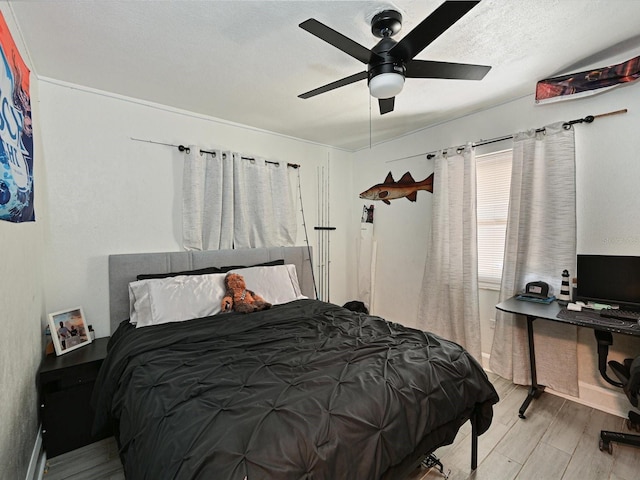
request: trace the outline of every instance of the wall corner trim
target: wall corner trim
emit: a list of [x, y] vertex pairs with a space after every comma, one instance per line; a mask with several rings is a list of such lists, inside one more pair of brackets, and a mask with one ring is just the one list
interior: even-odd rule
[[34, 445], [25, 480], [42, 480], [43, 478], [46, 461], [46, 455], [43, 448], [42, 440], [41, 425], [39, 425]]

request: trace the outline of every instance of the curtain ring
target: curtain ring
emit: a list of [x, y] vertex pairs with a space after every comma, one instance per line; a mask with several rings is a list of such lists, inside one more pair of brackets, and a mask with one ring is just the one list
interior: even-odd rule
[[564, 122], [562, 126], [564, 130], [571, 130], [572, 126], [572, 124], [568, 122]]

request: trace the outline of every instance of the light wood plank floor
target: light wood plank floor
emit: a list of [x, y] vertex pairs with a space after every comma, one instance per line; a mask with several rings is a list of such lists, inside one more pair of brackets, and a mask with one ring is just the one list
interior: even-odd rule
[[[600, 430], [625, 431], [624, 419], [545, 393], [528, 407], [526, 420], [519, 419], [517, 412], [528, 390], [491, 374], [489, 374], [502, 400], [494, 407], [494, 418], [490, 429], [479, 438], [478, 469], [472, 473], [470, 469], [470, 424], [465, 424], [458, 434], [453, 444], [438, 450], [436, 454], [450, 474], [449, 480], [638, 480], [640, 476], [640, 449], [617, 444], [613, 445], [613, 455], [600, 451], [598, 446]], [[48, 460], [44, 480], [124, 480], [115, 441], [111, 438]], [[435, 469], [418, 468], [407, 480], [438, 480], [444, 477]]]
[[124, 480], [125, 478], [114, 437], [111, 437], [106, 439], [47, 460], [43, 480]]

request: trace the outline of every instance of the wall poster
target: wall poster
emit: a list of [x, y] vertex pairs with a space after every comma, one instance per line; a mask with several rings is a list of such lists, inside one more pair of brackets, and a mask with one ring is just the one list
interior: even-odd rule
[[539, 81], [536, 86], [536, 103], [545, 103], [599, 93], [615, 87], [637, 81], [640, 77], [640, 55], [627, 61], [619, 64], [551, 78]]
[[29, 84], [30, 71], [25, 64], [14, 42], [1, 11], [0, 14], [0, 183], [0, 219], [12, 222], [22, 222], [35, 221], [33, 178], [33, 138]]

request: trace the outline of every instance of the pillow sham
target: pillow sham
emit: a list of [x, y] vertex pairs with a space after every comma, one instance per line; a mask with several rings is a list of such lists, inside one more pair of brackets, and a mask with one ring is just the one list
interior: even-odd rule
[[221, 267], [221, 270], [226, 273], [234, 270], [247, 268], [258, 267], [262, 267], [277, 266], [284, 265], [284, 259], [275, 260], [251, 265], [243, 265], [229, 266]]
[[307, 297], [302, 294], [300, 289], [295, 265], [291, 264], [264, 267], [266, 266], [261, 266], [242, 268], [231, 270], [227, 273], [238, 273], [244, 277], [247, 288], [264, 298], [264, 300], [275, 305]]
[[252, 265], [241, 265], [217, 267], [207, 267], [199, 269], [177, 272], [150, 274], [140, 274], [136, 276], [137, 280], [155, 279], [160, 278], [165, 278], [186, 275], [197, 275], [221, 273], [225, 273], [231, 270], [242, 268], [247, 268], [257, 266], [267, 266], [284, 265], [284, 258]]
[[140, 274], [136, 276], [137, 280], [159, 279], [180, 276], [189, 276], [210, 274], [225, 273], [222, 269], [218, 267], [205, 267], [207, 268], [178, 272], [161, 273], [153, 274]]
[[129, 285], [130, 299], [130, 323], [136, 324], [136, 328], [173, 322], [178, 322], [218, 314], [221, 310], [221, 301], [225, 293], [224, 280], [225, 274], [221, 272], [216, 274], [175, 276], [159, 279], [150, 279], [133, 282]]

